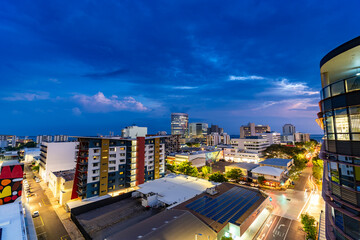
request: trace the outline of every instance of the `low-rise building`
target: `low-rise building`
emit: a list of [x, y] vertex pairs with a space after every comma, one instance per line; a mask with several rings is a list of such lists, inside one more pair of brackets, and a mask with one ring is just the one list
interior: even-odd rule
[[262, 137], [268, 140], [270, 146], [271, 145], [276, 144], [280, 144], [281, 142], [281, 134], [277, 132], [263, 132], [265, 133], [261, 133], [255, 134]]
[[248, 178], [252, 178], [252, 174], [251, 170], [252, 170], [260, 166], [261, 165], [251, 163], [243, 162], [238, 162], [240, 163], [235, 163], [231, 165], [227, 166], [225, 166], [225, 172], [228, 172], [232, 170], [233, 169], [239, 169], [241, 170], [244, 177]]
[[294, 164], [294, 160], [293, 159], [289, 159], [273, 158], [268, 158], [270, 159], [266, 159], [260, 162], [259, 163], [260, 166], [268, 166], [278, 168], [280, 168], [287, 172], [288, 171], [289, 171]]
[[197, 151], [191, 152], [177, 153], [170, 155], [166, 158], [167, 162], [171, 164], [179, 164], [183, 162], [191, 162], [193, 166], [200, 167], [205, 166], [207, 162], [214, 162], [218, 161], [223, 158], [223, 151], [221, 150], [206, 150], [202, 151]]
[[257, 153], [262, 153], [266, 148], [270, 146], [268, 139], [264, 138], [261, 136], [251, 136], [249, 137], [237, 139], [232, 139], [231, 141], [231, 145], [235, 148], [246, 151], [246, 152]]
[[72, 170], [68, 170], [51, 172], [49, 176], [49, 188], [52, 192], [54, 196], [59, 202], [60, 205], [64, 205], [65, 203], [71, 199], [71, 195], [73, 186], [73, 182], [75, 174], [75, 169], [70, 169]]
[[224, 148], [224, 158], [226, 161], [239, 162], [245, 162], [258, 164], [257, 163], [262, 160], [262, 153], [258, 153], [248, 152], [244, 150], [240, 150], [236, 148], [232, 147], [228, 147], [230, 148]]
[[36, 157], [40, 157], [40, 152], [41, 154], [40, 148], [25, 148], [24, 151], [24, 161], [27, 162], [31, 162], [35, 160], [34, 158]]
[[285, 183], [287, 179], [285, 174], [285, 170], [279, 168], [267, 166], [260, 166], [251, 170], [253, 179], [257, 179], [259, 176], [263, 176], [265, 179], [265, 185], [275, 186], [279, 186]]

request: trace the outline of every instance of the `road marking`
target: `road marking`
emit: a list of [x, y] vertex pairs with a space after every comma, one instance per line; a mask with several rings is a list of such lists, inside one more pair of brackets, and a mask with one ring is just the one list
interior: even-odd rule
[[59, 239], [64, 240], [68, 239], [69, 235], [65, 235], [63, 236]]
[[44, 226], [44, 224], [43, 220], [41, 216], [39, 216], [42, 223], [42, 226]]
[[46, 232], [42, 232], [42, 233], [37, 234], [37, 236], [41, 235], [46, 234]]
[[40, 202], [38, 203], [41, 208], [42, 206], [42, 204]]
[[[279, 220], [274, 229], [276, 230], [280, 222], [282, 217], [280, 217]], [[274, 234], [274, 230], [273, 233], [273, 235], [275, 238]]]
[[292, 224], [292, 220], [290, 220], [290, 223], [288, 228], [285, 234], [284, 239], [285, 240], [291, 225]]

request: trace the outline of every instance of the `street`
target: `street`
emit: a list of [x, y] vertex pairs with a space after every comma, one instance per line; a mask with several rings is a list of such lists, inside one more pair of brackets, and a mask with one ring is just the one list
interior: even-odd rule
[[300, 222], [300, 215], [306, 212], [313, 216], [318, 222], [320, 213], [324, 208], [324, 203], [312, 178], [311, 168], [307, 167], [302, 173], [300, 179], [296, 182], [295, 189], [289, 189], [285, 191], [266, 190], [265, 192], [272, 198], [272, 204], [274, 208], [272, 213], [260, 229], [255, 239], [260, 240], [267, 240], [304, 239], [305, 235]]
[[66, 240], [70, 239], [62, 223], [58, 217], [51, 204], [40, 185], [40, 183], [36, 183], [33, 177], [34, 175], [30, 168], [29, 164], [25, 164], [25, 168], [26, 178], [30, 186], [31, 190], [32, 196], [28, 198], [25, 197], [24, 202], [29, 205], [32, 214], [35, 211], [39, 211], [40, 216], [33, 218], [34, 223], [38, 239], [40, 240], [44, 239], [48, 239], [50, 240], [55, 239]]

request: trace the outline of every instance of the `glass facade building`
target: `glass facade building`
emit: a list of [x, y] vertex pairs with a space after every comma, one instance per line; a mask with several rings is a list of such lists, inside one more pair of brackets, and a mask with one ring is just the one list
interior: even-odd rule
[[330, 52], [321, 60], [320, 65], [322, 88], [321, 92], [320, 111], [318, 114], [318, 122], [324, 130], [325, 137], [320, 156], [324, 161], [323, 191], [322, 194], [326, 204], [326, 235], [327, 239], [360, 239], [360, 36], [336, 48]]
[[172, 113], [171, 116], [171, 135], [181, 135], [182, 137], [186, 137], [188, 133], [188, 114], [184, 113]]

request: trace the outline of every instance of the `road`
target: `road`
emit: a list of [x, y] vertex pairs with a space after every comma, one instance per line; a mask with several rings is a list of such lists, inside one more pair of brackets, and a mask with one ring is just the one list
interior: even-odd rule
[[303, 170], [303, 172], [299, 180], [296, 182], [295, 189], [291, 189], [284, 191], [276, 191], [266, 190], [266, 192], [272, 199], [272, 204], [274, 208], [272, 213], [260, 229], [255, 239], [260, 240], [281, 240], [304, 239], [305, 234], [302, 230], [302, 226], [300, 222], [300, 214], [307, 212], [318, 220], [319, 215], [324, 206], [323, 199], [318, 195], [320, 194], [312, 178], [312, 172], [310, 167]]
[[29, 185], [33, 194], [34, 195], [24, 200], [29, 204], [29, 206], [32, 213], [35, 211], [39, 211], [40, 216], [33, 219], [37, 236], [39, 240], [69, 240], [70, 238], [62, 223], [58, 217], [51, 204], [48, 198], [45, 194], [39, 183], [36, 183], [33, 177], [34, 175], [30, 169], [29, 165], [27, 163], [25, 166], [25, 171]]

